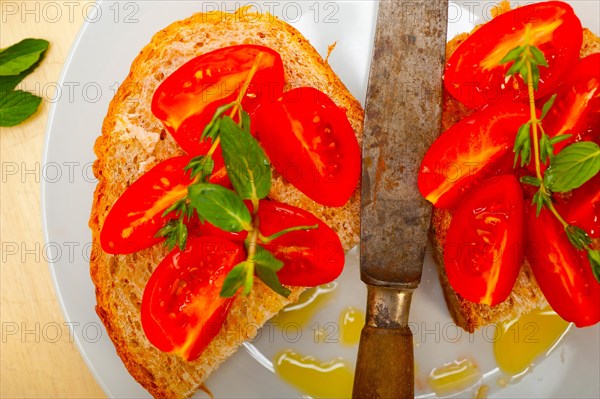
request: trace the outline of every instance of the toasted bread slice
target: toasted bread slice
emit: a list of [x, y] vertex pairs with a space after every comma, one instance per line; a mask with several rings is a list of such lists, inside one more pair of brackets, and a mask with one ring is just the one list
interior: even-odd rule
[[[158, 351], [146, 338], [140, 322], [140, 307], [143, 290], [152, 272], [168, 251], [160, 245], [129, 255], [109, 255], [102, 251], [99, 242], [99, 234], [108, 212], [121, 193], [146, 171], [159, 162], [183, 152], [151, 112], [151, 101], [155, 89], [167, 76], [193, 57], [223, 47], [238, 44], [260, 44], [278, 51], [283, 60], [288, 88], [311, 86], [328, 94], [337, 105], [344, 108], [360, 142], [363, 118], [363, 111], [358, 101], [352, 96], [327, 63], [296, 29], [269, 14], [255, 14], [243, 9], [233, 14], [217, 12], [201, 14], [174, 23], [156, 34], [134, 61], [129, 74], [112, 100], [99, 137], [94, 148], [97, 158], [93, 170], [98, 180], [89, 224], [93, 234], [93, 251], [90, 263], [92, 279], [96, 287], [97, 312], [124, 363], [133, 377], [156, 398], [185, 398], [193, 395], [207, 377], [246, 340], [255, 336], [259, 327], [286, 305], [296, 300], [303, 288], [295, 287], [289, 300], [277, 295], [257, 280], [250, 296], [237, 298], [221, 331], [197, 360], [188, 363], [177, 356]], [[344, 249], [348, 250], [357, 243], [359, 227], [359, 196], [357, 191], [343, 208], [329, 208], [318, 205], [275, 174], [270, 198], [306, 209], [332, 227], [339, 235]]]
[[[493, 307], [487, 305], [477, 304], [466, 300], [453, 290], [448, 281], [444, 268], [444, 257], [443, 250], [447, 233], [452, 217], [451, 211], [434, 209], [432, 219], [430, 234], [434, 249], [433, 256], [437, 264], [440, 280], [449, 310], [456, 324], [471, 333], [477, 329], [486, 325], [516, 318], [537, 308], [545, 307], [547, 303], [534, 277], [529, 264], [525, 259], [512, 292], [505, 301]], [[473, 112], [452, 98], [446, 91], [444, 97], [444, 107], [442, 120], [443, 130], [447, 129], [462, 118]], [[600, 51], [600, 39], [587, 29], [584, 29], [584, 39], [580, 56], [584, 57]], [[470, 34], [461, 34], [452, 39], [447, 46], [447, 59], [469, 35]]]

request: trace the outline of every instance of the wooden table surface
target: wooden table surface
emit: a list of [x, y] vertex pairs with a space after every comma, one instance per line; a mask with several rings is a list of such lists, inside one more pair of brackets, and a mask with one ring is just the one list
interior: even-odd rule
[[0, 196], [0, 237], [1, 245], [0, 292], [1, 296], [0, 313], [2, 336], [0, 344], [0, 398], [104, 398], [105, 396], [85, 364], [70, 336], [57, 300], [43, 249], [44, 245], [41, 224], [40, 201], [41, 160], [46, 125], [51, 104], [52, 93], [68, 53], [83, 22], [87, 1], [64, 2], [44, 1], [11, 1], [1, 0], [0, 5], [0, 49], [26, 38], [43, 38], [51, 42], [43, 63], [19, 85], [23, 89], [41, 95], [44, 99], [37, 113], [19, 126], [0, 129], [0, 155], [1, 173]]

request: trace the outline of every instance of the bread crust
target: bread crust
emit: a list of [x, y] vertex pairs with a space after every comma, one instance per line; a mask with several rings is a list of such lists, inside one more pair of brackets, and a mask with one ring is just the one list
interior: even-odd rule
[[[524, 261], [512, 292], [504, 302], [492, 307], [486, 305], [473, 303], [461, 297], [449, 284], [444, 267], [444, 247], [446, 236], [452, 217], [451, 211], [434, 208], [430, 232], [430, 238], [433, 244], [433, 256], [438, 268], [438, 273], [448, 308], [456, 324], [471, 333], [477, 329], [487, 325], [517, 318], [535, 309], [545, 307], [547, 303], [535, 279], [528, 261]], [[474, 112], [451, 97], [448, 92], [444, 90], [444, 107], [442, 119], [443, 130], [447, 129], [464, 117]], [[600, 39], [587, 29], [584, 29], [582, 50], [580, 54], [582, 58], [589, 55], [600, 52]], [[449, 58], [462, 42], [468, 38], [470, 34], [465, 33], [456, 36], [447, 45], [447, 58]]]
[[[93, 169], [98, 182], [95, 192], [89, 225], [92, 231], [93, 245], [90, 263], [90, 273], [96, 288], [96, 310], [127, 369], [140, 384], [157, 398], [186, 398], [194, 394], [209, 375], [246, 340], [254, 337], [261, 326], [287, 304], [296, 301], [303, 288], [295, 286], [289, 299], [278, 296], [257, 280], [251, 295], [234, 300], [230, 314], [219, 333], [198, 360], [187, 362], [176, 356], [158, 351], [146, 338], [140, 322], [140, 307], [143, 290], [152, 272], [168, 252], [160, 245], [129, 255], [108, 255], [101, 250], [99, 238], [101, 228], [109, 210], [124, 190], [146, 171], [157, 163], [183, 153], [150, 110], [152, 95], [162, 80], [191, 58], [215, 49], [236, 44], [258, 44], [268, 46], [281, 54], [288, 88], [312, 86], [328, 94], [337, 105], [345, 109], [360, 143], [362, 134], [363, 112], [359, 102], [352, 96], [331, 68], [303, 36], [293, 27], [271, 15], [251, 13], [245, 8], [233, 13], [200, 13], [172, 24], [155, 34], [150, 43], [143, 48], [132, 64], [131, 70], [111, 102], [102, 127], [102, 134], [96, 141], [94, 150], [97, 157]], [[348, 203], [343, 208], [328, 208], [315, 203], [275, 173], [270, 198], [306, 209], [325, 222], [337, 232], [346, 251], [358, 243], [359, 219], [359, 188], [355, 192]]]

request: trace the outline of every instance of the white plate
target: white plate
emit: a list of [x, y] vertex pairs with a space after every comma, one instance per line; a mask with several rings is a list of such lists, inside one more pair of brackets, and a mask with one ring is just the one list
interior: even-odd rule
[[[43, 163], [42, 200], [44, 230], [50, 264], [59, 300], [83, 356], [101, 386], [109, 397], [136, 398], [150, 396], [130, 376], [118, 357], [102, 325], [94, 312], [95, 296], [88, 269], [91, 235], [87, 225], [95, 183], [91, 169], [94, 158], [93, 146], [112, 95], [127, 73], [132, 60], [155, 32], [172, 22], [189, 16], [195, 12], [218, 8], [233, 10], [235, 5], [252, 4], [261, 11], [270, 11], [296, 26], [323, 55], [329, 44], [337, 41], [337, 46], [330, 59], [333, 68], [357, 98], [364, 101], [377, 4], [372, 1], [319, 2], [315, 1], [238, 2], [154, 1], [122, 2], [104, 1], [88, 8], [90, 12], [65, 64], [48, 124]], [[492, 397], [600, 397], [600, 327], [571, 331], [555, 351], [518, 383], [495, 393]], [[313, 344], [311, 331], [304, 330], [304, 337], [295, 344], [264, 334], [252, 345], [246, 345], [211, 377], [208, 384], [217, 397], [243, 398], [270, 397], [299, 397], [303, 396], [255, 361], [256, 357], [267, 365], [275, 352], [288, 347], [326, 359], [340, 354], [352, 362], [357, 348], [344, 348], [337, 344]], [[415, 336], [417, 362], [422, 372], [467, 354], [478, 362], [492, 391], [498, 390], [495, 380], [498, 376], [490, 345], [481, 335], [473, 337], [464, 334], [457, 344], [444, 335], [445, 327], [452, 325], [437, 280], [432, 260], [428, 254], [421, 286], [414, 300], [411, 319], [420, 329]], [[356, 255], [354, 251], [349, 257], [335, 300], [315, 317], [317, 322], [337, 321], [340, 309], [351, 304], [364, 309], [365, 290], [358, 277]], [[472, 28], [483, 19], [488, 19], [493, 1], [460, 1], [451, 3], [449, 37]], [[570, 1], [585, 26], [600, 34], [600, 1]]]

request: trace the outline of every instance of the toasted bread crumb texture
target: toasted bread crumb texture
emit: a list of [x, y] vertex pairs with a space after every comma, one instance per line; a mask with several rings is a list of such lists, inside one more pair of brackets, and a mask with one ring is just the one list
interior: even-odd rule
[[[186, 362], [175, 356], [160, 352], [147, 341], [140, 322], [140, 307], [143, 290], [152, 272], [168, 252], [160, 245], [129, 255], [110, 256], [100, 249], [99, 236], [106, 215], [121, 193], [147, 170], [159, 162], [180, 154], [181, 150], [151, 112], [151, 100], [156, 87], [172, 72], [195, 56], [226, 46], [245, 43], [265, 45], [279, 52], [283, 60], [288, 87], [312, 86], [328, 94], [340, 107], [344, 108], [360, 142], [363, 112], [359, 102], [353, 98], [329, 66], [301, 34], [289, 25], [268, 14], [253, 14], [244, 9], [234, 14], [220, 13], [196, 14], [189, 18], [174, 23], [156, 34], [134, 61], [129, 74], [111, 102], [102, 129], [102, 136], [97, 139], [94, 149], [98, 158], [94, 165], [94, 172], [98, 180], [90, 222], [94, 243], [90, 265], [92, 278], [96, 287], [97, 311], [117, 349], [118, 353], [134, 378], [154, 396], [162, 398], [184, 398], [192, 395], [213, 370], [235, 351], [242, 342], [255, 336], [258, 328], [287, 304], [296, 300], [302, 288], [296, 287], [288, 300], [275, 294], [258, 281], [249, 297], [238, 297], [233, 304], [231, 312], [220, 333], [197, 361]], [[358, 190], [344, 208], [332, 209], [317, 205], [276, 175], [270, 197], [309, 210], [339, 233], [343, 245], [346, 251], [357, 243], [359, 227], [359, 203]]]
[[[444, 268], [444, 257], [443, 250], [447, 232], [452, 218], [451, 212], [434, 208], [433, 212], [430, 235], [434, 248], [434, 258], [438, 267], [440, 280], [449, 311], [457, 324], [469, 332], [473, 332], [477, 329], [486, 325], [516, 318], [537, 308], [544, 307], [547, 303], [534, 277], [529, 264], [525, 259], [512, 292], [505, 301], [493, 307], [487, 305], [477, 304], [466, 300], [453, 290], [448, 281]], [[444, 107], [442, 123], [444, 131], [464, 117], [473, 112], [454, 99], [445, 90], [444, 95]], [[579, 56], [583, 57], [600, 52], [600, 39], [587, 29], [584, 29], [583, 45]], [[450, 57], [463, 41], [468, 38], [469, 33], [463, 33], [452, 39], [447, 46], [446, 57]]]

